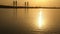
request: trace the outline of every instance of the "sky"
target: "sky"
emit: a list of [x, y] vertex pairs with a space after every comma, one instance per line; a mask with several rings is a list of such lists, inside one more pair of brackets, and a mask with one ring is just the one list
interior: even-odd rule
[[[60, 5], [60, 0], [17, 0], [18, 2], [18, 6], [19, 6], [23, 5], [24, 7], [24, 2], [28, 1], [29, 2], [29, 6], [52, 6], [59, 7]], [[13, 5], [13, 0], [0, 0], [0, 5]]]

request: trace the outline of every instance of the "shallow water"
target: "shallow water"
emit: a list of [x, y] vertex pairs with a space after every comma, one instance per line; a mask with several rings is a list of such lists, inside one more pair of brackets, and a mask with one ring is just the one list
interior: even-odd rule
[[[25, 9], [17, 9], [17, 13], [16, 14], [16, 9], [8, 9], [0, 8], [0, 31], [2, 32], [6, 32], [4, 33], [9, 32], [7, 33], [12, 32], [10, 33], [17, 32], [19, 34], [20, 31], [20, 34], [21, 34], [22, 31], [22, 34], [30, 34], [30, 33], [33, 34], [50, 34], [51, 33], [52, 34], [51, 31], [52, 32], [56, 32], [54, 33], [53, 34], [58, 34], [59, 34], [60, 28], [60, 9], [41, 9], [43, 10], [39, 9], [28, 9], [26, 12]], [[35, 31], [39, 29], [38, 24], [39, 18], [40, 14], [39, 16], [40, 12], [42, 12], [42, 16], [43, 20], [42, 20], [44, 24], [42, 28], [40, 29], [45, 30], [41, 33], [42, 32], [28, 32], [31, 31]], [[56, 33], [57, 31], [59, 33]], [[48, 30], [49, 32], [47, 32]], [[44, 33], [44, 31], [45, 31], [45, 32]], [[24, 32], [25, 32], [26, 33], [24, 33]]]

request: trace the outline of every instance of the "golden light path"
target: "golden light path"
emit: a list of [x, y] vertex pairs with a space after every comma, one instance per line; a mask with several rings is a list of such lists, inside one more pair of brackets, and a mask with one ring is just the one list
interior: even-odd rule
[[42, 29], [43, 25], [43, 12], [41, 8], [40, 11], [38, 15], [38, 28], [41, 29]]

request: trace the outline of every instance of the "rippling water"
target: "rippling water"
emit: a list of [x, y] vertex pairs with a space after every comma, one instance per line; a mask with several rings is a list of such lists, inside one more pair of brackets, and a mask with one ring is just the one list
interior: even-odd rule
[[[20, 32], [21, 33], [22, 32], [23, 34], [28, 34], [31, 33], [31, 34], [50, 34], [51, 32], [55, 32], [55, 33], [52, 34], [57, 34], [56, 32], [59, 32], [60, 31], [60, 10], [59, 9], [42, 9], [41, 11], [40, 9], [28, 9], [28, 11], [25, 11], [25, 9], [17, 9], [17, 14], [16, 12], [15, 9], [3, 9], [3, 8], [0, 8], [0, 22], [1, 23], [0, 26], [1, 26], [0, 30], [1, 30], [1, 32], [8, 32], [9, 33], [9, 32]], [[43, 27], [41, 29], [45, 31], [37, 32], [36, 30], [40, 28], [38, 27], [38, 20], [39, 20], [39, 17], [40, 15], [39, 14], [40, 12], [42, 12], [42, 18], [44, 19], [42, 20], [44, 24], [43, 24]], [[36, 31], [36, 32], [29, 32], [29, 31]], [[27, 33], [25, 31], [27, 31]], [[24, 32], [25, 32], [25, 33]], [[50, 33], [49, 32], [50, 32]], [[59, 33], [58, 34], [59, 34]]]

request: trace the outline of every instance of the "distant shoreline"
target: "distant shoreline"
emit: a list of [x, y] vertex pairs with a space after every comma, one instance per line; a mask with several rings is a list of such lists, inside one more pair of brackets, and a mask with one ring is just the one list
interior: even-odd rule
[[37, 9], [37, 8], [48, 9], [60, 9], [60, 7], [33, 7], [27, 6], [29, 7], [23, 6], [10, 6], [4, 5], [0, 5], [0, 8], [29, 8], [34, 9], [32, 8]]

